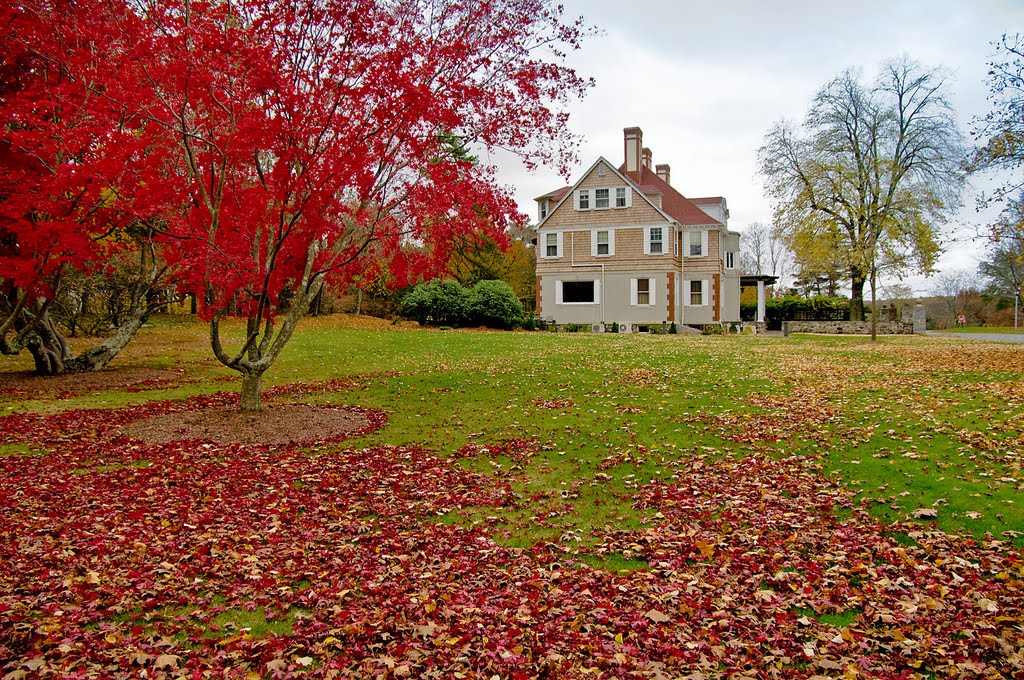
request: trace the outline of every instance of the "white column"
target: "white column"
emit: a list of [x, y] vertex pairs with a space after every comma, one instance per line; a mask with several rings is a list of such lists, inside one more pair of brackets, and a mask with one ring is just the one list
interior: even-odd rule
[[757, 315], [756, 320], [759, 324], [765, 322], [766, 308], [766, 296], [765, 283], [763, 280], [759, 280], [757, 284]]

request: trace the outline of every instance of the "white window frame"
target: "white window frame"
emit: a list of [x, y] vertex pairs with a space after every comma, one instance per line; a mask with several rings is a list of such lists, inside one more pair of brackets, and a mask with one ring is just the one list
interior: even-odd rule
[[[540, 257], [543, 259], [556, 259], [562, 257], [563, 247], [563, 243], [562, 232], [553, 231], [551, 232], [544, 232], [542, 236], [542, 243]], [[554, 235], [555, 237], [556, 255], [548, 255], [548, 237]]]
[[[690, 279], [684, 281], [684, 304], [688, 307], [706, 307], [710, 305], [710, 280], [706, 279]], [[692, 304], [692, 283], [700, 282], [701, 292], [701, 300], [699, 304]]]
[[[615, 230], [609, 228], [605, 229], [593, 229], [591, 232], [591, 255], [594, 257], [609, 257], [615, 255]], [[601, 232], [607, 232], [608, 236], [608, 253], [602, 254], [598, 252], [598, 234]]]
[[[683, 253], [684, 257], [690, 258], [707, 257], [709, 252], [708, 235], [708, 230], [703, 230], [699, 231], [685, 231], [683, 234]], [[693, 235], [700, 234], [700, 242], [701, 254], [697, 255], [691, 254], [691, 244], [693, 244]]]
[[593, 302], [563, 302], [563, 281], [559, 279], [555, 279], [555, 303], [558, 305], [580, 306], [589, 305], [600, 305], [601, 288], [599, 279], [595, 279], [573, 280], [568, 282], [574, 283], [593, 282], [594, 298]]
[[574, 193], [574, 206], [577, 211], [587, 211], [592, 209], [591, 202], [591, 189], [577, 189]]
[[[669, 252], [666, 246], [666, 236], [670, 229], [664, 226], [644, 227], [644, 254], [659, 256], [665, 255]], [[661, 234], [660, 244], [662, 249], [658, 252], [652, 252], [651, 245], [652, 245], [651, 234], [652, 230], [660, 230]]]
[[[631, 206], [631, 199], [632, 193], [628, 187], [615, 187], [614, 204], [614, 208], [627, 208]], [[622, 205], [619, 204], [620, 196], [620, 192], [621, 194]]]
[[[615, 186], [611, 187], [592, 187], [576, 189], [573, 193], [574, 210], [581, 211], [619, 209], [630, 208], [632, 203], [632, 192], [628, 187]], [[598, 205], [597, 191], [607, 192], [607, 202], [603, 205]], [[624, 204], [619, 205], [620, 197]]]
[[725, 251], [724, 265], [726, 269], [735, 269], [735, 253], [732, 251]]
[[[647, 278], [643, 279], [633, 278], [630, 281], [630, 294], [631, 306], [653, 307], [656, 303], [656, 278]], [[648, 288], [648, 303], [640, 303], [639, 300], [640, 291], [638, 282], [642, 280], [646, 281]]]
[[[594, 209], [597, 210], [609, 209], [611, 206], [611, 189], [607, 188], [594, 188]], [[601, 195], [603, 191], [603, 196]]]
[[546, 218], [548, 214], [548, 201], [544, 200], [539, 202], [539, 217], [541, 221]]

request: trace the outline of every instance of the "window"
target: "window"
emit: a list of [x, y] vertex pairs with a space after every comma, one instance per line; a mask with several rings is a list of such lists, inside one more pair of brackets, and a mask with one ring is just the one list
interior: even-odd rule
[[596, 255], [609, 255], [610, 254], [609, 232], [606, 230], [596, 231]]
[[637, 305], [650, 305], [650, 279], [639, 279], [637, 282]]
[[708, 286], [709, 282], [706, 280], [693, 280], [689, 282], [689, 291], [688, 306], [706, 306], [708, 303]]
[[596, 280], [574, 281], [562, 281], [558, 280], [556, 282], [556, 304], [595, 304], [599, 303], [599, 284]]
[[561, 232], [549, 232], [544, 235], [544, 248], [543, 257], [548, 258], [557, 258], [561, 256]]
[[660, 227], [650, 227], [648, 233], [648, 246], [647, 250], [649, 254], [661, 254], [664, 252], [663, 245], [663, 229]]
[[574, 193], [574, 205], [576, 210], [584, 211], [594, 209], [627, 208], [631, 206], [631, 193], [627, 187], [617, 187], [613, 188], [597, 188], [577, 189]]
[[639, 279], [637, 282], [637, 305], [650, 305], [650, 279]]
[[639, 279], [630, 279], [630, 301], [633, 306], [651, 306], [655, 304], [655, 291], [656, 279], [650, 278], [643, 278]]
[[590, 210], [590, 189], [581, 189], [577, 191], [577, 210]]
[[539, 216], [541, 220], [545, 219], [548, 213], [548, 202], [545, 200], [539, 202]]
[[730, 269], [735, 268], [735, 252], [725, 252], [725, 268]]
[[684, 238], [686, 242], [684, 246], [684, 252], [687, 257], [704, 257], [707, 253], [707, 231], [690, 231], [685, 233]]

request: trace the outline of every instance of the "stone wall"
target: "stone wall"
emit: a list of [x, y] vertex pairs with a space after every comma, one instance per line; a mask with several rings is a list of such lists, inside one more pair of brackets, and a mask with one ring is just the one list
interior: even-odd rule
[[[847, 334], [862, 335], [871, 335], [871, 323], [854, 321], [783, 321], [783, 332], [786, 337], [791, 333]], [[877, 323], [877, 334], [882, 335], [894, 335], [913, 334], [915, 330], [913, 323], [888, 321]]]

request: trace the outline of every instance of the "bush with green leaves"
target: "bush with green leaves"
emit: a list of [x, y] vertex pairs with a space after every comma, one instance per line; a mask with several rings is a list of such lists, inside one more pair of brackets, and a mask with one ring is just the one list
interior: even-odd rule
[[485, 280], [477, 283], [470, 292], [469, 301], [469, 317], [473, 323], [495, 328], [514, 328], [522, 323], [524, 312], [523, 306], [513, 290], [504, 280]]
[[469, 315], [470, 293], [455, 280], [445, 280], [444, 281], [418, 284], [403, 297], [401, 305], [403, 315], [424, 324], [456, 326], [466, 321]]

